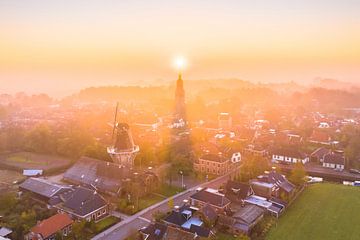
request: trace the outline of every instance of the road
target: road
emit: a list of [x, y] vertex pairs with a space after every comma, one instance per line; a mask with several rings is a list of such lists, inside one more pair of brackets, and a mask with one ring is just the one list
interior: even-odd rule
[[[159, 211], [166, 212], [170, 210], [168, 204], [169, 198], [166, 199], [143, 210], [127, 218], [92, 238], [92, 240], [121, 240], [135, 233], [139, 229], [146, 226], [151, 222], [153, 213]], [[239, 170], [239, 166], [235, 170], [226, 175], [217, 178], [208, 182], [203, 183], [186, 190], [172, 197], [175, 205], [181, 205], [184, 199], [189, 199], [190, 196], [195, 193], [197, 188], [202, 187], [218, 188], [222, 184], [226, 182], [232, 174]]]
[[[346, 181], [356, 181], [360, 180], [360, 174], [349, 173], [349, 172], [345, 170], [340, 172], [334, 170], [329, 168], [322, 167], [321, 165], [313, 163], [309, 163], [305, 165], [305, 169], [308, 174], [312, 176], [318, 177], [322, 177], [325, 179], [335, 181], [341, 181], [339, 182]], [[284, 170], [291, 171], [294, 167], [294, 165], [274, 164], [276, 167]]]

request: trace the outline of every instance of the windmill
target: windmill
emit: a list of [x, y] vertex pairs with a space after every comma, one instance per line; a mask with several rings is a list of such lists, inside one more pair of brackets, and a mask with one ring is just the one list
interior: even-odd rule
[[132, 137], [129, 125], [126, 123], [117, 121], [118, 109], [118, 103], [117, 103], [114, 117], [114, 121], [112, 133], [112, 141], [111, 145], [107, 149], [108, 154], [109, 154], [113, 161], [115, 163], [121, 166], [132, 168], [134, 165], [134, 160], [136, 156], [139, 151], [139, 146], [135, 145]]

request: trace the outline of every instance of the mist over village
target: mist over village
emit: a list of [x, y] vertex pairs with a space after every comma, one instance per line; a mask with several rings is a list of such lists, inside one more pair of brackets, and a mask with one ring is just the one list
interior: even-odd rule
[[336, 1], [288, 1], [280, 0], [258, 1], [109, 1], [17, 1], [0, 0], [0, 194], [0, 240], [268, 240], [360, 240], [360, 229], [357, 225], [360, 213], [360, 62], [359, 2], [354, 0]]

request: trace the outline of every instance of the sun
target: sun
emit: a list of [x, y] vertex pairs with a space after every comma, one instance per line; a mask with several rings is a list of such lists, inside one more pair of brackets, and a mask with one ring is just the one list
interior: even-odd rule
[[178, 71], [182, 71], [186, 66], [186, 60], [185, 58], [181, 56], [177, 56], [174, 60], [174, 66]]

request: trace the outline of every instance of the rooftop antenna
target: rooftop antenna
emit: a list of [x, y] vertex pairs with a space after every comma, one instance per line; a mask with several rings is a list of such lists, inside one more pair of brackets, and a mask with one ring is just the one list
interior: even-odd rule
[[111, 137], [112, 141], [113, 141], [115, 130], [117, 122], [117, 116], [118, 110], [119, 102], [117, 102], [116, 107], [114, 119], [113, 129], [112, 134], [112, 139]]

